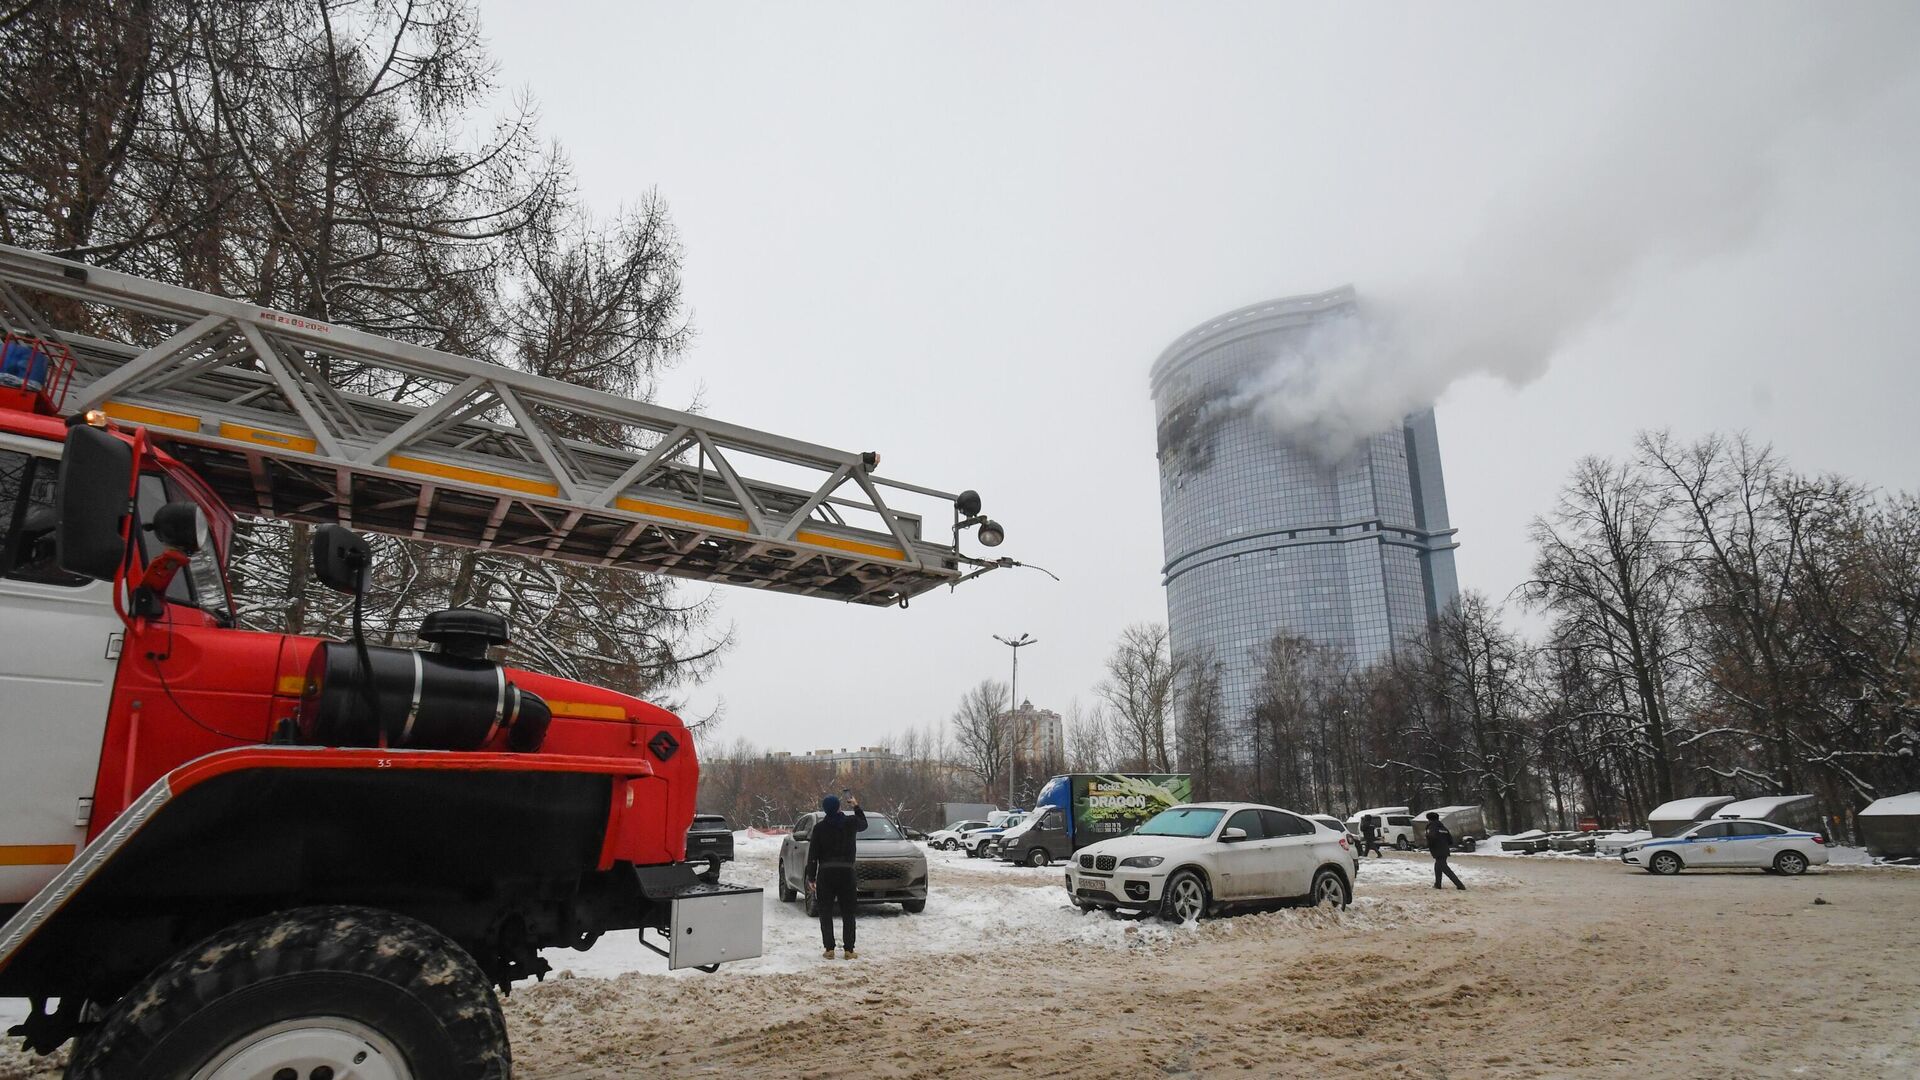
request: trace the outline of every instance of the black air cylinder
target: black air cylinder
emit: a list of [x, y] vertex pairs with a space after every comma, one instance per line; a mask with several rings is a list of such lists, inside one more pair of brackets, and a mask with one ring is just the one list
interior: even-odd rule
[[302, 738], [309, 743], [333, 746], [379, 746], [416, 749], [469, 750], [481, 747], [499, 730], [509, 730], [511, 748], [524, 752], [539, 748], [551, 715], [542, 699], [513, 685], [500, 665], [487, 660], [395, 648], [328, 642], [317, 648], [308, 669], [307, 692], [301, 704], [299, 725]]

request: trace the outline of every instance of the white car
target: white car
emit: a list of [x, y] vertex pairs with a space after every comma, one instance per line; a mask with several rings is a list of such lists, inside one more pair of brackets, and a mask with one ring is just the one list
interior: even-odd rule
[[927, 843], [933, 847], [949, 851], [959, 850], [962, 839], [967, 832], [989, 827], [988, 822], [981, 820], [968, 820], [955, 823], [929, 834]]
[[1344, 907], [1351, 901], [1359, 864], [1354, 845], [1343, 831], [1319, 824], [1302, 815], [1265, 805], [1240, 803], [1179, 804], [1160, 813], [1130, 834], [1084, 847], [1067, 865], [1066, 886], [1072, 901], [1083, 910], [1126, 910], [1158, 914], [1169, 921], [1188, 922], [1225, 905], [1272, 900], [1301, 900]]
[[1823, 835], [1789, 829], [1772, 822], [1757, 820], [1720, 820], [1700, 823], [1674, 836], [1647, 840], [1623, 849], [1620, 856], [1623, 863], [1640, 867], [1659, 875], [1673, 875], [1684, 869], [1742, 868], [1761, 869], [1795, 877], [1812, 865], [1827, 865], [1829, 858]]
[[995, 844], [1002, 835], [1025, 820], [1027, 814], [1023, 813], [1008, 819], [1006, 825], [990, 825], [970, 830], [960, 837], [959, 846], [972, 858], [988, 858], [992, 856]]
[[1362, 810], [1349, 817], [1346, 822], [1346, 831], [1358, 842], [1362, 835], [1363, 821], [1366, 816], [1373, 816], [1380, 831], [1382, 844], [1404, 852], [1413, 848], [1413, 818], [1409, 808], [1405, 806], [1373, 808]]

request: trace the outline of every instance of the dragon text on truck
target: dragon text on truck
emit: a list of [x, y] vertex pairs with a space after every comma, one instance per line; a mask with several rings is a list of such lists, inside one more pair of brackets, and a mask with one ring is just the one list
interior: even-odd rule
[[1038, 795], [1033, 813], [994, 840], [994, 853], [1003, 860], [1040, 866], [1067, 860], [1074, 852], [1089, 844], [1127, 834], [1168, 807], [1189, 801], [1193, 790], [1190, 777], [1185, 774], [1115, 774], [1072, 774], [1052, 777]]

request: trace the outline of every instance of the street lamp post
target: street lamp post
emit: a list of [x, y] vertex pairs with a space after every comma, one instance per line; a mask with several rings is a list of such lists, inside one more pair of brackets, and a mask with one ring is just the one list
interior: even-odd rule
[[1017, 640], [993, 634], [995, 640], [1010, 647], [1012, 651], [1012, 674], [1010, 686], [1010, 703], [1008, 712], [1009, 760], [1009, 810], [1013, 809], [1015, 802], [1015, 772], [1017, 768], [1017, 723], [1015, 716], [1019, 701], [1017, 693], [1018, 661], [1018, 648], [1037, 643], [1036, 639], [1024, 633]]

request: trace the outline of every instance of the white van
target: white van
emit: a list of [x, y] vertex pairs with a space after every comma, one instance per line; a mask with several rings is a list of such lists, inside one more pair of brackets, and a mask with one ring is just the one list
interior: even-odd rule
[[1345, 823], [1346, 830], [1357, 842], [1362, 835], [1362, 819], [1370, 815], [1376, 818], [1383, 844], [1401, 851], [1411, 850], [1413, 843], [1413, 819], [1409, 807], [1405, 806], [1371, 808], [1359, 811], [1348, 818]]

